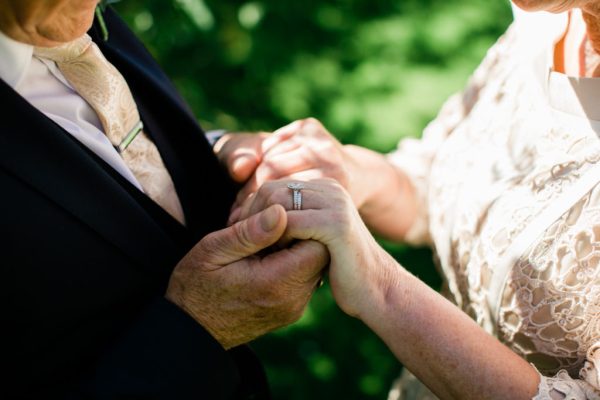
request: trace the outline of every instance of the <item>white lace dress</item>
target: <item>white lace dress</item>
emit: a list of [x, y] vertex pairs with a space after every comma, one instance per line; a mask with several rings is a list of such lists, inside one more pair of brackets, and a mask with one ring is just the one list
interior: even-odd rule
[[[542, 377], [536, 399], [600, 399], [600, 184], [600, 79], [572, 78], [550, 71], [553, 43], [565, 30], [567, 15], [540, 14], [518, 15], [507, 32], [489, 52], [472, 77], [466, 90], [448, 101], [437, 118], [427, 128], [421, 140], [405, 139], [388, 158], [411, 177], [424, 206], [408, 236], [409, 242], [433, 244], [453, 301], [489, 332], [536, 367]], [[389, 398], [416, 399], [435, 398], [425, 390], [408, 388], [411, 377], [405, 377]]]

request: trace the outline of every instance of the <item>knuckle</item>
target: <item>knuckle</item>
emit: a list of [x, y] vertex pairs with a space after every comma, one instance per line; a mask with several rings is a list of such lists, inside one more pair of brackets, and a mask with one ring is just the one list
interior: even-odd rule
[[278, 168], [278, 164], [276, 161], [269, 157], [265, 157], [262, 162], [261, 169], [262, 178], [266, 180], [272, 177], [275, 172]]
[[331, 216], [332, 222], [337, 223], [335, 224], [346, 222], [348, 213], [344, 210], [339, 209], [335, 209], [331, 211]]
[[268, 199], [270, 196], [272, 192], [272, 181], [268, 181], [270, 182], [266, 182], [259, 188], [258, 188], [256, 196], [261, 199]]
[[308, 117], [303, 120], [304, 124], [311, 126], [321, 126], [321, 125], [320, 121], [313, 117]]
[[192, 265], [196, 265], [202, 263], [210, 263], [214, 258], [214, 248], [223, 248], [225, 243], [223, 237], [214, 232], [203, 237], [185, 256], [182, 260]]
[[282, 199], [280, 192], [276, 191], [274, 191], [270, 193], [267, 199], [267, 203], [268, 205], [279, 204], [283, 204]]
[[275, 191], [281, 184], [280, 182], [274, 181], [269, 181], [264, 183], [263, 187], [268, 193]]
[[236, 242], [242, 247], [246, 249], [253, 247], [252, 244], [252, 238], [250, 234], [248, 225], [247, 221], [243, 221], [233, 225], [233, 230]]
[[319, 184], [320, 183], [331, 188], [334, 194], [340, 193], [339, 192], [342, 187], [338, 181], [332, 177], [326, 176], [319, 180]]
[[327, 155], [329, 156], [333, 155], [335, 159], [339, 158], [338, 149], [337, 150], [337, 145], [333, 140], [329, 139], [321, 139], [321, 147], [324, 151], [328, 151], [331, 152]]
[[323, 130], [322, 124], [317, 119], [310, 117], [303, 120], [302, 121], [301, 129], [303, 133], [307, 136], [313, 136], [311, 137], [317, 136], [319, 132]]

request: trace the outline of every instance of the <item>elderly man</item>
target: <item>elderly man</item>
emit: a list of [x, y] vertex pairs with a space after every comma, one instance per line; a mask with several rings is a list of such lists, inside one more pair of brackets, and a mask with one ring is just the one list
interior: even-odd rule
[[[93, 22], [97, 0], [4, 0], [0, 2], [0, 93], [2, 108], [0, 124], [0, 211], [3, 337], [2, 362], [5, 372], [0, 398], [138, 399], [269, 398], [262, 369], [244, 343], [298, 318], [317, 283], [328, 256], [323, 246], [306, 240], [280, 252], [262, 251], [280, 239], [286, 227], [286, 213], [278, 205], [228, 228], [224, 228], [236, 188], [221, 166], [192, 114], [142, 45], [110, 9], [103, 14], [111, 39], [103, 41], [98, 21]], [[230, 140], [227, 151], [236, 150]]]

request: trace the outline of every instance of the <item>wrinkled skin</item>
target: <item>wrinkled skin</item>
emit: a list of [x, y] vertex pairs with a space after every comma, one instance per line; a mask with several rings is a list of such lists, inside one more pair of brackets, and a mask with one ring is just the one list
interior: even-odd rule
[[13, 39], [21, 42], [43, 47], [50, 47], [74, 40], [84, 34], [92, 26], [95, 10], [98, 0], [5, 0], [0, 3], [0, 30], [5, 34]]

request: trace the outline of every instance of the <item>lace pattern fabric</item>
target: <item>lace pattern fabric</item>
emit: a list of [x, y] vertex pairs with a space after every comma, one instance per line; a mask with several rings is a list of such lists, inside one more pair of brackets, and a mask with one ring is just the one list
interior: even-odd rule
[[[555, 107], [547, 99], [543, 73], [535, 64], [545, 55], [520, 38], [527, 33], [520, 24], [515, 23], [488, 53], [471, 79], [465, 92], [448, 100], [436, 120], [428, 126], [421, 140], [409, 139], [401, 142], [397, 151], [389, 155], [389, 159], [410, 177], [424, 205], [407, 238], [414, 243], [433, 243], [454, 302], [487, 330], [536, 367], [542, 378], [536, 399], [599, 399], [600, 390], [600, 185], [596, 186], [568, 208], [558, 220], [549, 222], [542, 236], [530, 238], [530, 245], [511, 268], [502, 295], [497, 319], [491, 311], [487, 296], [494, 272], [515, 237], [589, 169], [600, 161], [599, 124], [581, 115], [572, 115]], [[425, 399], [425, 395], [406, 396], [402, 399]], [[409, 393], [399, 388], [395, 393]]]

